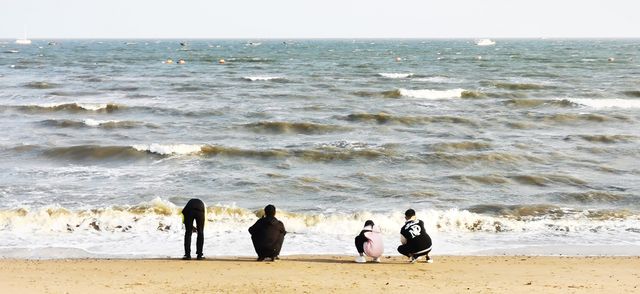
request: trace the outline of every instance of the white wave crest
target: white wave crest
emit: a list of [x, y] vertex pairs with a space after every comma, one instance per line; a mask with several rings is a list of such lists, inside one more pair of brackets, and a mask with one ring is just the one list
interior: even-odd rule
[[[73, 210], [57, 205], [52, 205], [36, 209], [20, 208], [9, 210], [0, 210], [0, 226], [8, 231], [27, 229], [33, 231], [52, 232], [74, 230], [121, 231], [119, 226], [128, 226], [148, 231], [159, 231], [158, 222], [170, 223], [180, 216], [180, 207], [169, 201], [157, 198], [134, 205], [127, 205], [103, 207], [89, 207], [85, 209]], [[555, 233], [559, 227], [574, 232], [588, 232], [594, 229], [611, 231], [618, 230], [625, 233], [627, 228], [640, 225], [640, 215], [627, 215], [622, 218], [600, 217], [589, 210], [568, 212], [567, 216], [560, 218], [553, 216], [498, 216], [476, 213], [458, 209], [438, 210], [429, 209], [418, 211], [419, 218], [425, 222], [425, 228], [431, 233], [444, 232], [463, 233], [486, 232], [490, 233], [513, 232]], [[404, 217], [400, 210], [386, 213], [374, 213], [365, 211], [350, 213], [297, 213], [279, 210], [277, 217], [286, 224], [288, 231], [296, 233], [327, 234], [345, 234], [344, 228], [349, 228], [348, 234], [356, 232], [367, 219], [374, 219], [384, 234], [395, 234]], [[227, 205], [216, 204], [207, 207], [207, 220], [213, 224], [207, 228], [222, 232], [232, 230], [244, 231], [242, 225], [251, 223], [261, 216], [262, 211]], [[146, 224], [143, 219], [150, 221], [150, 226], [145, 228]], [[99, 226], [99, 230], [91, 222]]]
[[103, 124], [112, 123], [117, 123], [121, 121], [115, 120], [99, 120], [89, 119], [85, 119], [83, 122], [85, 125], [93, 127], [97, 127]]
[[383, 76], [381, 77], [396, 79], [404, 78], [408, 78], [414, 75], [413, 73], [378, 73], [378, 75]]
[[565, 100], [582, 105], [594, 108], [640, 108], [640, 99], [602, 99], [580, 98], [569, 98]]
[[84, 109], [92, 111], [96, 111], [107, 108], [109, 104], [103, 103], [77, 103], [78, 107], [80, 107]]
[[[127, 254], [157, 256], [168, 256], [179, 254], [184, 230], [181, 222], [180, 209], [186, 198], [178, 205], [160, 198], [134, 205], [127, 205], [71, 209], [56, 205], [32, 209], [28, 207], [0, 210], [0, 248], [19, 248], [25, 244], [35, 244], [42, 247], [62, 247], [83, 249], [92, 254]], [[432, 237], [439, 253], [471, 252], [475, 250], [534, 244], [538, 245], [551, 244], [571, 238], [593, 239], [603, 243], [612, 236], [619, 238], [627, 236], [640, 225], [640, 219], [636, 214], [623, 219], [593, 218], [585, 211], [559, 218], [553, 217], [504, 217], [474, 213], [464, 210], [451, 209], [447, 210], [419, 210], [417, 216], [425, 222], [425, 228]], [[341, 213], [293, 213], [278, 209], [277, 218], [283, 221], [288, 232], [284, 254], [349, 254], [352, 250], [352, 238], [362, 227], [365, 220], [371, 219], [381, 228], [387, 254], [397, 254], [394, 248], [398, 241], [398, 232], [404, 218], [402, 211]], [[247, 230], [259, 217], [260, 211], [228, 205], [208, 205], [205, 226], [205, 249], [218, 255], [252, 255], [253, 251]]]
[[243, 77], [243, 79], [251, 81], [262, 81], [279, 80], [285, 80], [285, 78], [284, 77], [274, 76], [246, 76], [248, 77]]
[[402, 96], [414, 98], [433, 99], [443, 99], [456, 98], [460, 98], [462, 94], [465, 90], [458, 88], [459, 89], [441, 90], [430, 90], [432, 89], [417, 90], [399, 89], [400, 95]]
[[85, 110], [92, 111], [97, 111], [101, 110], [106, 109], [111, 105], [115, 105], [114, 104], [102, 103], [85, 103], [70, 102], [66, 103], [51, 103], [35, 104], [31, 104], [27, 106], [32, 106], [46, 108], [54, 108], [66, 106], [74, 106], [74, 105]]
[[203, 145], [191, 144], [158, 144], [154, 143], [149, 145], [143, 144], [139, 144], [131, 146], [136, 150], [154, 153], [162, 155], [183, 155], [192, 154], [200, 152]]

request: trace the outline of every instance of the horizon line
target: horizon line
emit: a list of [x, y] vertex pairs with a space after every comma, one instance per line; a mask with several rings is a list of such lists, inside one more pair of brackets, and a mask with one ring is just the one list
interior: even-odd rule
[[[520, 36], [498, 37], [491, 37], [487, 36], [481, 37], [463, 36], [441, 37], [361, 37], [243, 37], [176, 37], [173, 36], [169, 37], [40, 37], [26, 38], [32, 40], [48, 40], [52, 39], [59, 40], [245, 40], [249, 39], [268, 40], [451, 40], [458, 39], [473, 40], [482, 39], [511, 40], [556, 39], [598, 39], [602, 40], [611, 39], [640, 39], [640, 36], [555, 36], [551, 37], [541, 36]], [[15, 40], [20, 38], [12, 37], [0, 36], [0, 40]]]

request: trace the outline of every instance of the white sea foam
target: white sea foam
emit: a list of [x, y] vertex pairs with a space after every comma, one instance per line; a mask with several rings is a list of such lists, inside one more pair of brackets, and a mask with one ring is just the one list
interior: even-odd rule
[[99, 120], [89, 119], [85, 119], [83, 122], [85, 125], [93, 127], [97, 127], [103, 124], [110, 123], [117, 123], [121, 121], [115, 120]]
[[441, 90], [430, 90], [432, 89], [417, 90], [399, 89], [400, 95], [407, 97], [415, 98], [432, 99], [443, 99], [456, 98], [460, 98], [462, 94], [465, 90], [458, 88], [459, 89]]
[[107, 108], [109, 104], [103, 103], [77, 103], [78, 106], [84, 109], [92, 111], [96, 111]]
[[139, 151], [144, 151], [158, 154], [163, 155], [184, 155], [198, 153], [204, 145], [190, 144], [158, 144], [154, 143], [152, 144], [139, 144], [131, 146], [135, 149]]
[[[158, 197], [150, 201], [131, 206], [89, 207], [82, 209], [70, 209], [55, 205], [34, 209], [26, 207], [10, 210], [0, 210], [0, 248], [76, 248], [94, 256], [180, 256], [183, 232], [179, 206]], [[553, 244], [559, 240], [565, 243], [573, 238], [579, 243], [608, 244], [635, 232], [640, 224], [639, 216], [632, 216], [622, 219], [595, 219], [587, 217], [588, 211], [562, 217], [524, 217], [514, 218], [483, 215], [463, 210], [451, 209], [447, 210], [418, 210], [418, 215], [425, 223], [425, 228], [433, 239], [437, 254], [460, 254], [482, 250], [510, 248], [543, 244]], [[352, 238], [361, 228], [365, 220], [372, 219], [382, 230], [386, 250], [384, 254], [397, 255], [398, 229], [403, 224], [404, 214], [400, 211], [381, 213], [362, 212], [352, 213], [291, 213], [281, 209], [277, 216], [284, 223], [288, 233], [282, 255], [299, 254], [353, 254]], [[205, 254], [216, 255], [252, 255], [253, 251], [247, 230], [259, 217], [258, 211], [229, 205], [210, 205], [207, 210], [205, 233]], [[57, 255], [49, 257], [63, 258], [59, 250], [54, 250]], [[77, 250], [72, 250], [70, 254], [78, 254]], [[7, 256], [0, 250], [0, 257]]]
[[602, 99], [580, 98], [568, 98], [564, 100], [566, 100], [582, 105], [595, 108], [640, 108], [640, 99]]
[[262, 81], [279, 80], [284, 80], [285, 78], [277, 76], [246, 76], [248, 77], [243, 77], [243, 79], [251, 81]]
[[395, 79], [408, 78], [414, 75], [413, 73], [378, 73], [378, 75], [382, 76], [382, 77]]

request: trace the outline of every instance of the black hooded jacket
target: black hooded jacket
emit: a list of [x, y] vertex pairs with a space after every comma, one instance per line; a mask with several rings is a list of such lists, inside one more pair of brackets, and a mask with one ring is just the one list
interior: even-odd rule
[[254, 225], [249, 228], [249, 231], [256, 247], [267, 248], [274, 248], [278, 243], [283, 238], [286, 233], [284, 225], [281, 221], [272, 216], [265, 216], [256, 221]]

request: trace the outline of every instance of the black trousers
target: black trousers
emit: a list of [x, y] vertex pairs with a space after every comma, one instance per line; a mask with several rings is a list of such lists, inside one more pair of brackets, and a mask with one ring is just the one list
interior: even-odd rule
[[355, 237], [355, 246], [357, 250], [360, 254], [364, 253], [364, 244], [369, 240], [362, 234], [361, 234]]
[[185, 233], [184, 242], [185, 256], [190, 256], [191, 250], [191, 238], [193, 231], [193, 223], [195, 219], [197, 228], [197, 232], [196, 249], [197, 247], [196, 255], [203, 255], [204, 233], [205, 214], [204, 211], [198, 211], [196, 210], [192, 212], [188, 212], [184, 215]]
[[[408, 257], [413, 256], [416, 258], [422, 256], [427, 255], [429, 254], [431, 250], [425, 250], [424, 246], [419, 246], [416, 244], [403, 244], [398, 247], [398, 252]], [[419, 252], [421, 253], [416, 253]]]
[[270, 246], [265, 246], [264, 244], [260, 244], [263, 240], [256, 240], [256, 238], [252, 237], [252, 241], [255, 250], [259, 258], [274, 258], [280, 255], [280, 252], [283, 244], [284, 238], [284, 233], [278, 237], [275, 243]]

